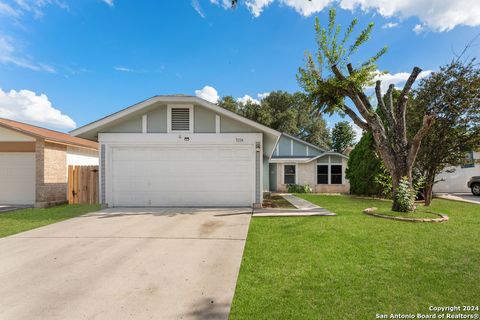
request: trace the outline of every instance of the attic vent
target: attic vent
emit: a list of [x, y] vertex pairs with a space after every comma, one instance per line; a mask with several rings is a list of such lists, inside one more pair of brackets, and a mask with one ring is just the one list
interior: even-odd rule
[[190, 109], [188, 108], [172, 108], [171, 111], [171, 131], [189, 131], [190, 129]]

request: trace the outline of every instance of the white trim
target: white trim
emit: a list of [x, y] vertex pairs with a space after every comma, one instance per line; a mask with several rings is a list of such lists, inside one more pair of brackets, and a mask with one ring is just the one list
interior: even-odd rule
[[296, 163], [283, 163], [282, 170], [282, 184], [285, 185], [285, 166], [288, 165], [294, 165], [295, 167], [295, 184], [298, 184], [298, 164]]
[[[318, 161], [315, 165], [315, 185], [345, 185], [346, 179], [345, 175], [345, 171], [346, 165], [344, 165], [343, 161], [340, 163], [336, 163], [338, 162], [333, 163], [331, 162], [331, 158], [329, 155], [328, 160], [328, 162], [322, 163], [318, 163]], [[341, 172], [342, 179], [342, 183], [340, 184], [332, 184], [331, 181], [331, 177], [332, 173], [331, 168], [332, 165], [340, 165], [342, 168], [342, 174]], [[328, 167], [327, 182], [329, 183], [325, 184], [319, 184], [318, 181], [318, 166], [320, 165], [324, 165]]]
[[243, 117], [200, 98], [189, 96], [157, 96], [124, 109], [118, 112], [71, 131], [70, 134], [74, 136], [78, 136], [92, 130], [96, 129], [113, 121], [124, 117], [132, 113], [136, 112], [153, 104], [158, 102], [162, 102], [168, 104], [174, 104], [178, 103], [183, 104], [197, 104], [213, 111], [217, 113], [234, 119], [253, 127], [265, 132], [276, 136], [280, 136], [281, 132], [270, 128]]
[[290, 140], [290, 152], [291, 154], [289, 155], [293, 156], [293, 140]]
[[220, 121], [220, 117], [219, 115], [215, 115], [215, 131], [218, 135], [220, 132], [221, 125]]
[[311, 161], [311, 158], [271, 158], [269, 161], [269, 163], [285, 163], [289, 162], [294, 163], [307, 163]]
[[132, 144], [143, 144], [174, 145], [193, 144], [197, 145], [204, 144], [210, 144], [241, 145], [250, 144], [254, 145], [256, 141], [263, 141], [261, 133], [223, 133], [218, 135], [209, 133], [199, 134], [179, 134], [178, 131], [170, 134], [160, 133], [151, 133], [146, 135], [139, 133], [100, 133], [98, 138], [100, 143], [117, 144], [129, 145]]
[[144, 114], [142, 117], [142, 133], [147, 133], [148, 129], [147, 131], [147, 114]]
[[307, 144], [306, 149], [306, 156], [309, 156], [309, 147]]
[[[167, 133], [193, 133], [194, 123], [193, 105], [189, 104], [181, 105], [182, 104], [169, 105], [171, 104], [167, 105]], [[171, 120], [172, 122], [172, 118], [171, 114], [172, 110], [176, 108], [188, 108], [189, 110], [189, 129], [188, 131], [184, 131], [172, 130], [172, 126]]]
[[349, 157], [340, 153], [336, 152], [324, 152], [326, 153], [322, 153], [322, 154], [309, 159], [307, 162], [314, 161], [312, 160], [317, 160], [319, 158], [324, 157], [322, 156], [333, 155], [338, 156], [347, 159], [349, 159]]

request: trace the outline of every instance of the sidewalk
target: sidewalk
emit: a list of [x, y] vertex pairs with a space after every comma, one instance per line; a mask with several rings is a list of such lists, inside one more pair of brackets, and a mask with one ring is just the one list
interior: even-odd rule
[[269, 208], [254, 209], [253, 213], [253, 217], [286, 217], [309, 216], [335, 216], [336, 214], [331, 212], [324, 208], [318, 206], [308, 201], [287, 193], [280, 193], [276, 194], [281, 196], [297, 208], [295, 209]]

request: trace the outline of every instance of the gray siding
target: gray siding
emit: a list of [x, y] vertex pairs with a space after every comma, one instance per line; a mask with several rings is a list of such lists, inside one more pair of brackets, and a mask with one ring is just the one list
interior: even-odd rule
[[[289, 156], [297, 157], [303, 157], [307, 156], [307, 145], [308, 147], [308, 156], [313, 157], [322, 154], [322, 151], [312, 146], [310, 146], [306, 143], [292, 139], [284, 135], [282, 135], [277, 146], [279, 149], [278, 157], [291, 157]], [[291, 146], [293, 140], [293, 155], [292, 152], [292, 148]], [[277, 156], [276, 150], [273, 156]]]
[[142, 131], [142, 117], [143, 116], [140, 115], [133, 117], [120, 122], [113, 125], [103, 132], [110, 133], [141, 133]]
[[194, 133], [216, 133], [216, 115], [214, 112], [202, 107], [198, 106], [194, 106]]
[[304, 144], [297, 141], [293, 140], [293, 155], [296, 156], [307, 156], [307, 145]]
[[278, 146], [279, 150], [278, 156], [291, 156], [291, 139], [281, 135]]
[[221, 116], [220, 123], [221, 121], [220, 129], [221, 127], [221, 133], [257, 133], [261, 131], [240, 122], [236, 120], [234, 120], [225, 116]]
[[263, 156], [263, 191], [269, 191], [269, 159], [267, 156]]
[[167, 131], [167, 107], [165, 106], [159, 106], [152, 110], [147, 113], [147, 132], [150, 133], [166, 133]]

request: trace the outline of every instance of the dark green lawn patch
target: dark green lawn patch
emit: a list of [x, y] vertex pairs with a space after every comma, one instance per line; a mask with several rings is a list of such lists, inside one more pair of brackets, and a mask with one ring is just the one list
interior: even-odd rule
[[63, 205], [44, 209], [33, 208], [23, 209], [0, 214], [0, 237], [3, 237], [21, 232], [50, 224], [74, 217], [90, 212], [96, 211], [100, 209], [100, 205]]
[[379, 219], [363, 214], [362, 210], [369, 207], [377, 207], [381, 211], [388, 212], [391, 204], [387, 201], [354, 198], [347, 196], [328, 196], [305, 194], [300, 196], [339, 215], [335, 217], [304, 217], [260, 219], [252, 218], [231, 313], [231, 319], [375, 319], [376, 313], [429, 313], [428, 307], [432, 305], [478, 305], [480, 301], [480, 205], [435, 199], [429, 210], [447, 214], [450, 219], [447, 223], [402, 223], [385, 219]]
[[266, 208], [280, 208], [293, 209], [297, 209], [292, 204], [282, 197], [278, 195], [266, 195], [264, 196], [263, 207]]

